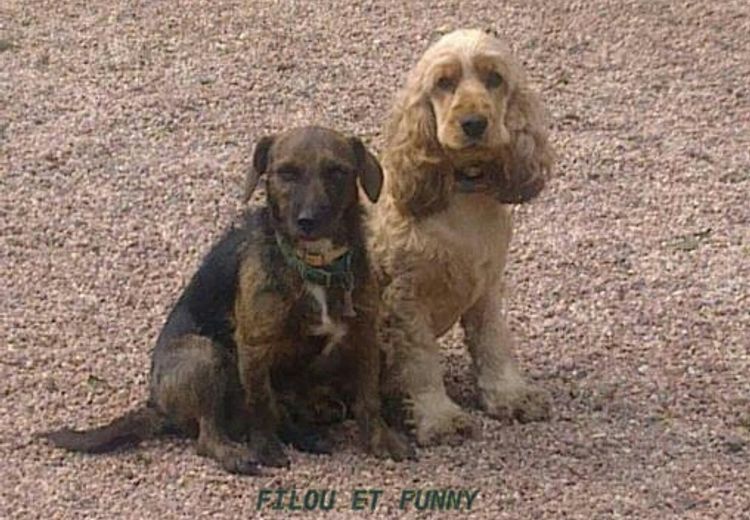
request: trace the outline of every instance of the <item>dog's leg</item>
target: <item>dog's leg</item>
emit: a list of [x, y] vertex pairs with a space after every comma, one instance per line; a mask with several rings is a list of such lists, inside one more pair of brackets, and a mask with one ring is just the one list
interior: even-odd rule
[[[440, 361], [441, 357], [440, 347], [429, 322], [429, 313], [418, 304], [418, 300], [412, 295], [414, 284], [406, 280], [393, 280], [384, 292], [385, 317], [381, 327], [382, 341], [393, 350], [393, 365], [398, 372], [398, 385], [405, 394], [410, 408], [410, 416], [408, 420], [412, 423], [418, 444], [424, 446], [445, 442], [455, 445], [467, 436], [473, 436], [478, 429], [477, 423], [471, 415], [461, 409], [446, 393]], [[392, 310], [398, 308], [398, 314]]]
[[259, 472], [256, 459], [248, 448], [229, 439], [224, 427], [226, 418], [222, 416], [228, 393], [226, 382], [229, 378], [227, 372], [231, 369], [221, 347], [204, 336], [189, 335], [174, 340], [160, 348], [155, 355], [152, 373], [151, 399], [154, 405], [179, 426], [187, 430], [198, 428], [197, 450], [199, 454], [215, 459], [227, 470], [234, 473], [253, 474]]
[[345, 419], [346, 405], [333, 393], [335, 388], [316, 384], [308, 377], [298, 377], [305, 371], [305, 367], [296, 367], [295, 372], [282, 374], [282, 380], [277, 384], [278, 379], [272, 378], [272, 385], [276, 392], [281, 421], [279, 436], [282, 441], [303, 452], [331, 454], [332, 446], [328, 436], [328, 426], [333, 422], [341, 422]]
[[465, 330], [467, 343], [471, 354], [482, 405], [489, 415], [499, 419], [516, 419], [522, 422], [534, 421], [548, 419], [550, 412], [550, 397], [546, 391], [526, 381], [521, 373], [513, 356], [513, 339], [508, 326], [502, 303], [503, 283], [499, 283], [462, 316], [462, 324]]
[[262, 464], [274, 467], [285, 467], [289, 466], [289, 460], [284, 451], [284, 447], [277, 434], [281, 425], [281, 418], [275, 394], [272, 388], [270, 374], [274, 349], [279, 348], [273, 341], [266, 344], [238, 345], [238, 361], [240, 377], [245, 394], [245, 400], [246, 412], [252, 420], [249, 426], [249, 438], [251, 446]]
[[362, 312], [355, 319], [351, 332], [346, 341], [352, 349], [350, 360], [355, 377], [355, 392], [353, 410], [364, 443], [375, 456], [382, 458], [389, 457], [397, 461], [414, 457], [414, 452], [406, 439], [386, 424], [381, 413], [380, 374], [380, 352], [376, 339], [376, 329], [370, 312]]

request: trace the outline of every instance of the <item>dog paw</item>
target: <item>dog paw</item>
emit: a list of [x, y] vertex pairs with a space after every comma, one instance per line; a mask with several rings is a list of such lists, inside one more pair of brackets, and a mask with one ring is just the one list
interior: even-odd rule
[[332, 454], [332, 445], [327, 436], [320, 432], [310, 432], [306, 432], [294, 438], [291, 442], [292, 446], [301, 451], [314, 454]]
[[285, 452], [284, 446], [276, 436], [270, 436], [265, 435], [256, 437], [251, 440], [251, 445], [255, 452], [258, 461], [263, 465], [269, 467], [273, 467], [284, 468], [289, 467], [290, 463], [289, 459]]
[[224, 469], [231, 473], [245, 475], [258, 475], [261, 473], [258, 461], [249, 449], [242, 446], [237, 446], [227, 451], [219, 462]]
[[382, 459], [389, 458], [395, 461], [402, 461], [406, 459], [416, 460], [416, 453], [413, 447], [406, 437], [385, 425], [372, 435], [370, 442], [370, 452], [377, 457]]
[[482, 396], [482, 404], [487, 414], [496, 419], [506, 421], [516, 420], [523, 423], [548, 420], [551, 414], [551, 397], [547, 391], [537, 386], [527, 383], [514, 388], [499, 389], [489, 392], [484, 392]]
[[225, 439], [211, 442], [203, 440], [197, 444], [196, 449], [198, 455], [208, 457], [217, 461], [223, 469], [231, 473], [246, 475], [256, 475], [260, 474], [258, 459], [249, 448], [243, 445]]
[[417, 443], [421, 446], [427, 446], [441, 444], [457, 445], [467, 438], [475, 438], [480, 430], [478, 421], [468, 413], [463, 411], [454, 403], [450, 402], [450, 406], [445, 406], [438, 409], [434, 409], [429, 413], [415, 414], [413, 425]]

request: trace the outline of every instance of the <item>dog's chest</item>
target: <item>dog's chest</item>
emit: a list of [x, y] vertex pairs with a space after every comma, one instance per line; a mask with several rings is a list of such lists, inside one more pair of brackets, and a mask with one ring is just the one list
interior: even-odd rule
[[478, 277], [485, 273], [495, 272], [502, 267], [506, 255], [511, 232], [511, 221], [509, 209], [492, 201], [484, 201], [484, 197], [472, 196], [459, 196], [446, 211], [425, 222], [422, 231], [444, 250], [450, 252], [451, 261], [462, 265], [464, 269]]
[[304, 289], [305, 293], [300, 302], [301, 306], [298, 314], [303, 335], [325, 338], [325, 345], [322, 352], [327, 353], [342, 341], [348, 331], [348, 326], [346, 322], [346, 315], [352, 312], [350, 303], [346, 298], [350, 298], [343, 289], [328, 288], [312, 283], [304, 283]]
[[465, 200], [457, 200], [444, 212], [424, 222], [420, 230], [430, 245], [430, 249], [438, 252], [432, 261], [423, 263], [419, 292], [423, 300], [429, 302], [431, 316], [437, 330], [443, 332], [488, 291], [494, 289], [504, 267], [511, 230], [510, 212], [495, 202], [483, 208], [481, 201], [471, 200], [478, 197], [461, 197]]

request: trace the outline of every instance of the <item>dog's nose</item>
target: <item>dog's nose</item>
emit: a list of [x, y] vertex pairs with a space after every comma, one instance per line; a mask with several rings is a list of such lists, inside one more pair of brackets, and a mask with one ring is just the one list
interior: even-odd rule
[[476, 139], [482, 136], [487, 128], [488, 122], [486, 117], [479, 115], [470, 115], [461, 119], [460, 122], [462, 128], [466, 136]]
[[298, 218], [297, 223], [298, 228], [305, 234], [312, 234], [316, 229], [318, 225], [318, 221], [314, 218], [300, 217], [302, 218]]

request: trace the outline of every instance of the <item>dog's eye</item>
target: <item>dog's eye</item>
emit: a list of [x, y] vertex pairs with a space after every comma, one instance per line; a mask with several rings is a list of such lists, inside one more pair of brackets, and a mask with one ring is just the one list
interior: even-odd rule
[[457, 83], [455, 79], [447, 76], [441, 76], [436, 82], [436, 87], [441, 90], [453, 92], [456, 89]]
[[500, 86], [503, 82], [502, 76], [498, 73], [493, 71], [489, 73], [485, 81], [487, 88], [496, 88]]

